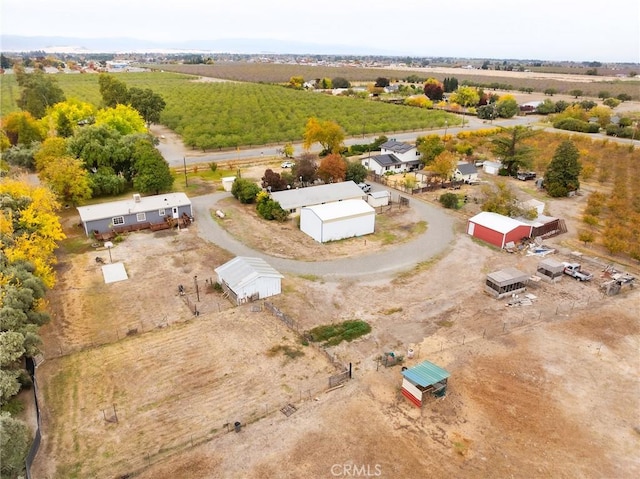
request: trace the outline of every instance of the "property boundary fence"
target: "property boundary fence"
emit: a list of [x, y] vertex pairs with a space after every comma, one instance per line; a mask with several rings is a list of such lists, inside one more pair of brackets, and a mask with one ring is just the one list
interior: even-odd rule
[[36, 422], [37, 426], [33, 442], [29, 450], [25, 461], [26, 473], [27, 479], [32, 479], [31, 472], [31, 467], [40, 447], [42, 437], [41, 434], [41, 418], [38, 400], [38, 387], [35, 373], [36, 365], [34, 358], [28, 357], [26, 360], [26, 368], [32, 380], [33, 386], [34, 402], [36, 413]]

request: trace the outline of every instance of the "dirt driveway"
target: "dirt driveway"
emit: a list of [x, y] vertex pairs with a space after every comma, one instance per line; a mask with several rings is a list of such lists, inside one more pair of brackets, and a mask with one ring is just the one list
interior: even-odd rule
[[[133, 233], [111, 251], [115, 261], [123, 261], [130, 280], [105, 286], [94, 256], [105, 254], [90, 247], [60, 254], [58, 285], [49, 297], [54, 320], [43, 329], [45, 360], [38, 370], [43, 406], [44, 441], [33, 472], [38, 477], [122, 477], [134, 471], [141, 478], [186, 477], [194, 478], [351, 477], [356, 467], [376, 477], [456, 476], [463, 477], [635, 477], [640, 473], [638, 420], [640, 331], [638, 320], [639, 288], [609, 298], [600, 294], [601, 270], [591, 285], [565, 279], [556, 285], [541, 283], [530, 289], [531, 304], [513, 306], [482, 293], [486, 273], [509, 266], [533, 273], [539, 257], [504, 253], [471, 240], [464, 232], [464, 218], [453, 216], [453, 230], [457, 233], [444, 254], [391, 277], [337, 278], [286, 273], [282, 292], [272, 303], [295, 319], [301, 330], [347, 319], [364, 319], [372, 325], [372, 334], [327, 350], [334, 359], [353, 366], [354, 379], [341, 388], [327, 393], [326, 379], [334, 370], [324, 357], [266, 311], [232, 307], [220, 294], [206, 287], [215, 267], [233, 257], [229, 252], [200, 239], [198, 219], [187, 232]], [[376, 359], [388, 350], [405, 355], [409, 347], [416, 352], [406, 367], [427, 359], [451, 371], [448, 395], [417, 410], [400, 393], [400, 367], [383, 368]], [[228, 230], [275, 257], [292, 254], [308, 262], [327, 254], [323, 245], [300, 240], [295, 230], [264, 223], [249, 210], [228, 205], [239, 230]], [[339, 243], [331, 255], [358, 257], [365, 253], [362, 239]], [[408, 211], [392, 220], [408, 237], [421, 219]], [[390, 255], [406, 239], [401, 235], [378, 247]], [[71, 216], [66, 225], [71, 238], [81, 242], [82, 235]], [[281, 243], [273, 244], [264, 231], [276, 227]], [[572, 243], [562, 235], [550, 243], [563, 249]], [[279, 411], [287, 403], [296, 407], [291, 416]], [[201, 314], [194, 318], [187, 301], [198, 305]], [[244, 424], [240, 433], [228, 428], [236, 420]], [[186, 298], [177, 294], [177, 284], [187, 285]], [[197, 301], [195, 276], [202, 296]], [[571, 211], [568, 203], [561, 204], [567, 214]]]

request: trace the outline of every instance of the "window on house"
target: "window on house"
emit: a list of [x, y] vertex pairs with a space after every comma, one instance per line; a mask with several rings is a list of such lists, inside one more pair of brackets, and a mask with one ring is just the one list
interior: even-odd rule
[[120, 225], [124, 225], [124, 217], [122, 216], [118, 217], [116, 217], [112, 218], [112, 224], [115, 226]]
[[143, 213], [137, 213], [136, 217], [138, 222], [142, 222], [146, 221], [146, 213], [142, 212]]
[[166, 215], [165, 209], [160, 209], [158, 212], [159, 216], [161, 216], [161, 217]]

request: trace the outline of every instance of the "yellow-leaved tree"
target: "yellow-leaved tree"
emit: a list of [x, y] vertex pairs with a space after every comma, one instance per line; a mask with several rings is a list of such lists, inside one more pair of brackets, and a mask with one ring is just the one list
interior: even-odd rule
[[344, 141], [345, 135], [344, 131], [336, 122], [328, 120], [323, 121], [313, 117], [307, 121], [304, 133], [304, 149], [309, 150], [312, 144], [318, 142], [322, 147], [323, 151], [331, 153], [339, 153]]
[[48, 188], [30, 185], [24, 182], [12, 179], [5, 179], [0, 184], [0, 194], [3, 198], [3, 208], [0, 212], [0, 220], [2, 244], [6, 256], [10, 262], [25, 260], [33, 264], [35, 268], [34, 274], [40, 278], [49, 289], [55, 282], [55, 274], [52, 267], [56, 260], [54, 253], [57, 246], [57, 242], [65, 238], [59, 219], [56, 213], [59, 206], [54, 195]]
[[126, 105], [119, 104], [114, 107], [100, 110], [96, 115], [95, 126], [106, 125], [111, 127], [122, 135], [126, 135], [138, 133], [144, 133], [147, 131], [145, 121], [138, 111], [131, 107]]

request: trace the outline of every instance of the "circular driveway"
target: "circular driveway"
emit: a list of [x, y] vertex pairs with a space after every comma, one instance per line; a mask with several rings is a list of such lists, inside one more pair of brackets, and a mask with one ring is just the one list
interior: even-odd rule
[[[382, 275], [386, 276], [410, 269], [417, 264], [428, 260], [444, 251], [454, 241], [453, 226], [454, 220], [441, 209], [416, 199], [409, 197], [409, 206], [417, 211], [421, 219], [427, 223], [427, 230], [410, 241], [386, 249], [381, 252], [327, 261], [309, 262], [275, 257], [264, 252], [251, 249], [232, 236], [217, 223], [211, 216], [210, 210], [215, 203], [221, 199], [231, 196], [227, 191], [191, 198], [198, 231], [200, 237], [221, 247], [238, 256], [260, 257], [281, 272], [300, 275], [316, 275], [328, 280], [343, 278], [364, 278], [377, 279]], [[397, 191], [389, 190], [396, 200]]]

